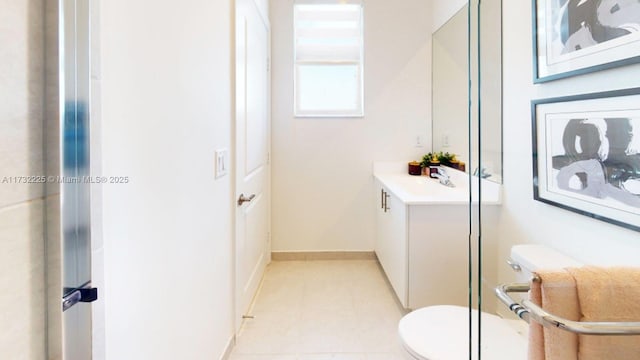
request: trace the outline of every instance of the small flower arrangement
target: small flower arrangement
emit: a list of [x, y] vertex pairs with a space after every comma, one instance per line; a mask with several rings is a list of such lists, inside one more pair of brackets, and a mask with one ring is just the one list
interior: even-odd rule
[[430, 153], [424, 155], [420, 164], [422, 168], [426, 168], [430, 166], [434, 161], [435, 159], [437, 162], [437, 155], [436, 153], [428, 152]]
[[458, 162], [455, 154], [451, 154], [447, 152], [444, 153], [440, 152], [437, 154], [439, 162], [443, 165], [445, 165], [449, 166], [453, 164]]
[[449, 166], [453, 164], [457, 164], [458, 162], [455, 154], [451, 154], [447, 152], [429, 152], [423, 156], [422, 160], [419, 165], [424, 168], [434, 164], [434, 163]]

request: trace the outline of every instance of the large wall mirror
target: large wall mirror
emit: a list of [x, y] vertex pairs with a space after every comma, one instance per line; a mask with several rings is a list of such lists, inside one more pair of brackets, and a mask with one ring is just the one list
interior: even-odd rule
[[[474, 16], [470, 23], [468, 4], [464, 6], [433, 34], [432, 45], [432, 82], [433, 96], [432, 121], [433, 151], [455, 153], [458, 158], [471, 166], [466, 169], [493, 182], [502, 183], [502, 39], [501, 0], [482, 0], [482, 16]], [[472, 123], [471, 139], [478, 139], [478, 126], [481, 126], [480, 151], [469, 153], [469, 123]], [[472, 106], [469, 107], [469, 58], [474, 59], [471, 63], [471, 80], [473, 89], [478, 89], [475, 85], [479, 83], [481, 88], [471, 93]], [[469, 111], [471, 107], [473, 121], [469, 121]], [[469, 39], [472, 39], [473, 46], [469, 47]], [[477, 73], [478, 62], [481, 70]], [[479, 27], [477, 21], [478, 17], [480, 21]]]

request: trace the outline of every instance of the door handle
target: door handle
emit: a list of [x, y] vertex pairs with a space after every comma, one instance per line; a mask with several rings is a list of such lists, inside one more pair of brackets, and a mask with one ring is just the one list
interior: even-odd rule
[[237, 201], [238, 206], [240, 206], [244, 203], [246, 202], [250, 202], [254, 199], [256, 195], [254, 194], [250, 195], [249, 197], [245, 197], [245, 195], [243, 194], [241, 194]]
[[80, 302], [92, 302], [97, 300], [98, 296], [98, 292], [97, 288], [80, 288], [82, 289], [77, 289], [70, 294], [62, 298], [62, 310], [65, 311]]

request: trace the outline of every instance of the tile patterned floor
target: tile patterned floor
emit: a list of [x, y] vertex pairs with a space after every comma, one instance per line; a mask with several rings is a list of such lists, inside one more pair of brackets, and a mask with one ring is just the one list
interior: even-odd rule
[[403, 357], [397, 333], [397, 324], [403, 314], [377, 262], [370, 260], [333, 260], [329, 261], [274, 261], [267, 268], [264, 279], [251, 311], [255, 318], [245, 320], [229, 360], [399, 360]]

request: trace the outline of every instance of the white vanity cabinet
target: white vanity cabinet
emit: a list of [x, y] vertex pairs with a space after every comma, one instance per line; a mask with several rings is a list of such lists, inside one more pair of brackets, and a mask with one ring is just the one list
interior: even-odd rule
[[[466, 306], [468, 302], [468, 276], [469, 218], [468, 193], [464, 186], [464, 177], [455, 181], [459, 184], [457, 188], [449, 188], [430, 178], [401, 174], [376, 174], [374, 190], [376, 209], [376, 235], [375, 252], [402, 306], [409, 309], [415, 309], [426, 306], [447, 304]], [[495, 204], [499, 204], [499, 193], [496, 193]]]
[[394, 195], [378, 181], [376, 181], [377, 215], [376, 213], [376, 235], [375, 252], [390, 282], [400, 301], [405, 308], [408, 307], [408, 283], [407, 270], [408, 272], [407, 215], [406, 206], [398, 197]]

